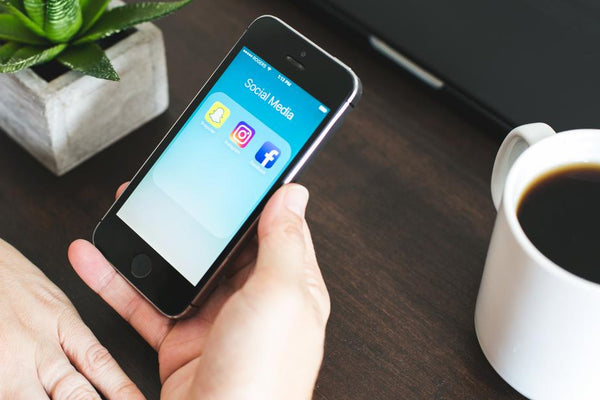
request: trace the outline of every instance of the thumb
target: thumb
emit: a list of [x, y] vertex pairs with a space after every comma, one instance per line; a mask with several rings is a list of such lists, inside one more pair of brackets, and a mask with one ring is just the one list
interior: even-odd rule
[[[304, 215], [309, 196], [308, 191], [302, 186], [295, 184], [289, 184], [278, 190], [269, 201], [262, 213], [258, 228], [258, 255], [249, 286], [263, 293], [268, 293], [275, 297], [282, 295], [279, 299], [294, 298], [293, 293], [304, 293], [309, 295], [303, 299], [309, 299], [315, 307], [311, 307], [312, 311], [317, 311], [318, 320], [325, 326], [330, 310], [330, 302], [327, 290], [317, 262], [309, 230]], [[289, 290], [295, 287], [300, 291]]]
[[265, 207], [259, 221], [258, 232], [259, 247], [255, 273], [267, 273], [272, 277], [288, 280], [297, 280], [307, 259], [311, 244], [307, 243], [304, 230], [304, 215], [309, 196], [307, 189], [297, 184], [290, 184], [282, 187], [274, 194]]

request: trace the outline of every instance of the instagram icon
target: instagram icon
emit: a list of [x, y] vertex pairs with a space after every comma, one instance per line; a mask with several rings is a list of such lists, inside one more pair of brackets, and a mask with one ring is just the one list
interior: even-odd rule
[[230, 138], [238, 147], [243, 148], [249, 143], [255, 134], [255, 130], [245, 122], [239, 122], [235, 128], [230, 134]]

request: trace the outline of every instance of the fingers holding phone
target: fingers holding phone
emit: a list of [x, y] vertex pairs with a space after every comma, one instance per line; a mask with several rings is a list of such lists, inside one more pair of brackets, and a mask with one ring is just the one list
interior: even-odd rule
[[142, 335], [159, 352], [160, 374], [163, 385], [163, 399], [188, 399], [214, 397], [219, 398], [235, 398], [239, 393], [265, 398], [308, 399], [311, 395], [323, 355], [325, 328], [330, 306], [327, 291], [316, 260], [308, 226], [304, 217], [308, 193], [303, 186], [292, 184], [279, 189], [266, 205], [259, 224], [258, 237], [258, 249], [250, 247], [255, 259], [249, 260], [249, 252], [242, 253], [247, 262], [235, 275], [221, 284], [198, 310], [188, 318], [175, 322], [160, 314], [120, 276], [90, 243], [80, 240], [73, 243], [69, 250], [69, 257], [76, 271], [88, 285], [100, 295]]

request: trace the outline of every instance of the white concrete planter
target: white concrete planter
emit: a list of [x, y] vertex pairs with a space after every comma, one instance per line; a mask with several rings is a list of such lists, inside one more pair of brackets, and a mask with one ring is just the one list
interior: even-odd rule
[[118, 83], [90, 77], [71, 71], [48, 83], [30, 69], [11, 74], [0, 74], [0, 128], [26, 149], [45, 166], [57, 175], [63, 174], [164, 111], [168, 105], [168, 87], [164, 44], [161, 31], [155, 26], [148, 23], [136, 26], [137, 31], [106, 50], [107, 55], [121, 78]]

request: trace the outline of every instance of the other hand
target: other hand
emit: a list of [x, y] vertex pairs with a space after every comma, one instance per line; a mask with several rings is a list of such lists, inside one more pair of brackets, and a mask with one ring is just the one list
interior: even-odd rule
[[98, 341], [81, 319], [73, 306], [62, 291], [20, 253], [4, 241], [0, 240], [0, 399], [23, 400], [53, 399], [57, 400], [76, 399], [100, 399], [96, 387], [107, 399], [139, 399], [144, 397], [127, 377], [107, 351]]

